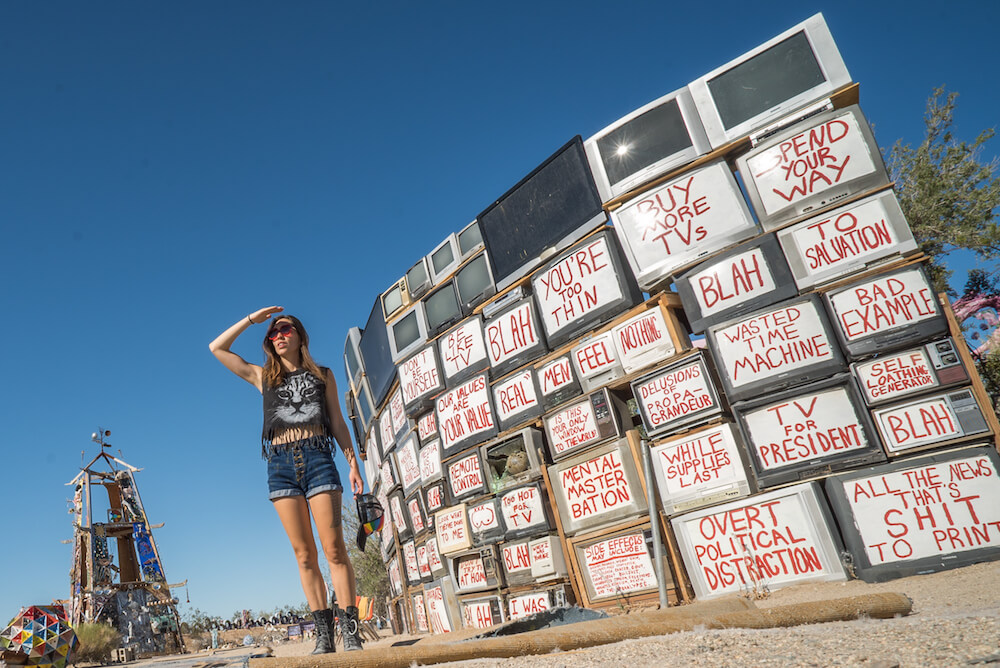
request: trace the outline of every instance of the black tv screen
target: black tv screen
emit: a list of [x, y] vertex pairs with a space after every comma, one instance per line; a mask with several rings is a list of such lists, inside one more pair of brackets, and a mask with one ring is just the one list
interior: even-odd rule
[[494, 282], [485, 253], [480, 253], [461, 268], [456, 275], [455, 282], [461, 304], [465, 309], [470, 310], [494, 293]]
[[463, 316], [463, 310], [459, 304], [453, 282], [449, 281], [434, 292], [425, 297], [423, 301], [429, 336], [433, 336], [446, 327], [460, 320]]
[[565, 145], [479, 215], [477, 219], [498, 288], [506, 287], [543, 261], [540, 257], [544, 251], [571, 243], [604, 218], [600, 197], [588, 164], [580, 135]]
[[376, 299], [375, 303], [361, 337], [359, 348], [362, 357], [366, 375], [371, 389], [373, 402], [377, 407], [383, 403], [395, 378], [396, 370], [392, 357], [389, 344], [387, 328], [383, 316], [380, 299]]

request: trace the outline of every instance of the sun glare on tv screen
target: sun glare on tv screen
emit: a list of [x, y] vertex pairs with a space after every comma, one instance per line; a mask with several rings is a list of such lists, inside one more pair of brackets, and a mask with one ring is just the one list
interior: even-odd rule
[[724, 127], [728, 130], [826, 81], [825, 76], [817, 61], [804, 30], [788, 38], [709, 81], [708, 86], [717, 111]]
[[693, 146], [676, 98], [652, 109], [617, 128], [597, 141], [602, 161], [609, 180], [613, 185], [666, 157]]

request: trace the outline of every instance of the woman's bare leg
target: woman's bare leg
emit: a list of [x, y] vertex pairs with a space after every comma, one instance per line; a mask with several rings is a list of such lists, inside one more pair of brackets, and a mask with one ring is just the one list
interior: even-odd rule
[[337, 597], [338, 605], [342, 608], [356, 605], [356, 587], [355, 574], [349, 558], [344, 540], [341, 517], [342, 492], [323, 492], [309, 498], [309, 505], [318, 530], [320, 541], [326, 558], [329, 563], [331, 582]]
[[275, 499], [273, 503], [290, 541], [297, 560], [302, 588], [311, 610], [322, 610], [327, 608], [327, 596], [326, 585], [319, 567], [317, 550], [314, 539], [307, 502], [303, 496], [292, 496]]

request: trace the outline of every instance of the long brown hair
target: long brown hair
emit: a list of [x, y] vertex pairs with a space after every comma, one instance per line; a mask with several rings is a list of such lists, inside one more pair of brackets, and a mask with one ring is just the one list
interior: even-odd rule
[[312, 358], [308, 349], [309, 337], [300, 320], [294, 316], [282, 314], [274, 319], [267, 331], [262, 345], [265, 355], [265, 364], [263, 370], [263, 382], [265, 386], [272, 387], [277, 385], [283, 380], [285, 372], [271, 341], [269, 335], [276, 326], [278, 322], [287, 320], [297, 329], [301, 342], [300, 351], [301, 365], [318, 379], [325, 382], [326, 378], [324, 372]]

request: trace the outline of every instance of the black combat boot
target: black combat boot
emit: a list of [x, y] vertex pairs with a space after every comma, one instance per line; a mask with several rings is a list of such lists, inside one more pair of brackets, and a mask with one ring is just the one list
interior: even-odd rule
[[354, 651], [363, 649], [358, 618], [358, 608], [355, 606], [349, 606], [345, 609], [339, 610], [339, 623], [345, 651]]
[[334, 623], [334, 618], [333, 611], [329, 608], [322, 610], [312, 611], [312, 616], [315, 623], [316, 639], [316, 645], [312, 654], [322, 654], [335, 652], [335, 648], [333, 635]]

